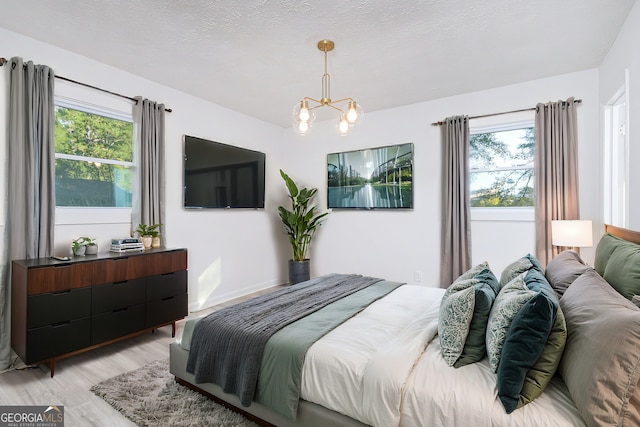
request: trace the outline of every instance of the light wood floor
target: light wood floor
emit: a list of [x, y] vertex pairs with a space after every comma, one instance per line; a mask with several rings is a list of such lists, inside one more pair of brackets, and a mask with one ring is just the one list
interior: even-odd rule
[[[65, 427], [105, 426], [114, 427], [135, 425], [104, 401], [90, 391], [91, 386], [110, 378], [139, 368], [150, 362], [169, 357], [169, 344], [174, 340], [171, 336], [171, 326], [167, 326], [150, 333], [129, 339], [65, 359], [60, 360], [56, 363], [55, 376], [51, 379], [48, 366], [41, 366], [36, 368], [10, 371], [0, 375], [0, 405], [64, 405]], [[272, 291], [276, 287], [233, 300], [202, 312], [194, 313], [189, 317], [197, 317], [262, 293]], [[184, 321], [179, 321], [177, 327], [177, 336], [181, 335]]]

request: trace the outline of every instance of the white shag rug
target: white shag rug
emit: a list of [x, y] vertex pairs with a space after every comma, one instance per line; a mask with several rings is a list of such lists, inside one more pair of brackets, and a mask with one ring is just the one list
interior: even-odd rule
[[139, 426], [209, 426], [232, 427], [258, 427], [255, 423], [196, 392], [176, 383], [174, 377], [169, 371], [169, 359], [163, 359], [151, 363], [134, 371], [123, 374], [102, 382], [92, 387], [91, 391], [103, 399], [129, 419]]

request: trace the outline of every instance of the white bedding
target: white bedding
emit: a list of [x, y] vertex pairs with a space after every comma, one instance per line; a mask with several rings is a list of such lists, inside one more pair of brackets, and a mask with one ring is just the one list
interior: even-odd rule
[[439, 306], [444, 290], [410, 285], [404, 285], [369, 307], [328, 334], [312, 346], [307, 353], [303, 367], [301, 397], [373, 426], [385, 427], [460, 426], [564, 426], [568, 427], [585, 426], [562, 381], [556, 378], [538, 399], [507, 416], [497, 396], [496, 374], [491, 371], [486, 358], [480, 362], [456, 369], [447, 365], [441, 355], [437, 331]]

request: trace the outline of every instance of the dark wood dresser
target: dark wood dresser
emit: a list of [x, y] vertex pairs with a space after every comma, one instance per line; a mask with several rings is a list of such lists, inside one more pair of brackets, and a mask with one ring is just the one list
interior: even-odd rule
[[68, 261], [59, 261], [47, 258], [12, 261], [12, 310], [11, 339], [13, 349], [27, 365], [48, 363], [53, 378], [57, 359], [61, 359], [172, 324], [172, 333], [175, 337], [175, 323], [188, 314], [188, 301], [187, 250], [158, 248], [139, 252], [122, 254], [112, 253], [74, 257]]

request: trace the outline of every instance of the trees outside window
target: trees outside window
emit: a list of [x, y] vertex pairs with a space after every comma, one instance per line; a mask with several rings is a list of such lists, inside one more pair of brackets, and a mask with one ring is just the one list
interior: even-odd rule
[[532, 126], [513, 129], [470, 134], [470, 207], [534, 207], [534, 129]]
[[56, 119], [55, 126], [55, 154], [56, 206], [75, 207], [132, 207], [133, 176], [133, 124], [130, 117], [114, 117], [114, 114], [84, 111], [57, 104], [55, 110]]

